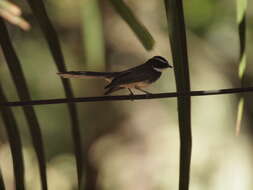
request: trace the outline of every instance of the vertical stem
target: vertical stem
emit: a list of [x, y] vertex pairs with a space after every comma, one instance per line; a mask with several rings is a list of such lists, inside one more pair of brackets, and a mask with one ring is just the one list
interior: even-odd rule
[[[178, 93], [190, 93], [190, 81], [188, 61], [186, 35], [184, 18], [183, 5], [182, 0], [164, 0], [167, 15], [167, 19], [169, 28], [169, 35], [172, 53], [174, 64], [174, 69], [176, 81], [176, 87]], [[180, 136], [180, 167], [179, 186], [179, 190], [188, 190], [189, 188], [190, 173], [191, 151], [192, 146], [191, 123], [191, 100], [190, 96], [179, 96], [177, 101], [178, 107], [179, 128]]]

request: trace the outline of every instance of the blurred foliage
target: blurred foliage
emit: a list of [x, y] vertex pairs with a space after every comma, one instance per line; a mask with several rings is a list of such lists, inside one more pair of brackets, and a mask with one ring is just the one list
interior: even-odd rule
[[122, 19], [126, 21], [138, 38], [143, 45], [146, 50], [151, 50], [153, 47], [155, 42], [152, 36], [143, 24], [136, 18], [134, 14], [124, 1], [120, 0], [110, 0], [111, 3], [117, 12], [122, 18]]
[[1, 0], [0, 3], [0, 16], [7, 20], [9, 22], [17, 26], [18, 26], [24, 30], [29, 30], [30, 28], [30, 24], [25, 20], [21, 17], [22, 12], [20, 8], [14, 4], [10, 2], [5, 0]]
[[87, 68], [91, 69], [102, 68], [104, 67], [105, 63], [104, 47], [103, 30], [101, 18], [101, 13], [98, 0], [92, 0], [94, 1], [87, 0], [82, 3], [80, 11], [82, 15], [83, 37], [84, 45], [85, 49], [86, 61]]
[[[84, 144], [90, 144], [89, 157], [99, 171], [98, 182], [100, 189], [119, 189], [123, 190], [134, 189], [176, 189], [178, 185], [179, 143], [176, 103], [175, 99], [161, 100], [95, 103], [78, 103], [81, 131]], [[227, 95], [192, 98], [193, 153], [191, 179], [191, 190], [210, 189], [252, 190], [253, 185], [252, 180], [253, 172], [252, 157], [253, 111], [252, 96], [249, 92], [245, 97], [245, 111], [242, 123], [243, 127], [240, 136], [235, 139], [234, 128], [236, 120], [237, 104], [239, 96], [235, 95]], [[184, 6], [186, 21], [191, 83], [192, 90], [238, 87], [240, 83], [238, 75], [239, 40], [236, 19], [236, 5], [229, 0], [220, 1], [216, 0], [194, 0], [185, 2]], [[100, 1], [100, 10], [104, 41], [106, 69], [116, 71], [140, 64], [154, 55], [161, 55], [170, 60], [166, 18], [163, 1], [125, 0], [135, 15], [149, 30], [156, 42], [152, 51], [148, 52], [143, 48], [129, 27], [118, 15], [108, 1]], [[32, 29], [26, 34], [12, 25], [8, 26], [30, 89], [32, 99], [59, 98], [64, 98], [63, 89], [51, 56], [43, 36], [26, 4], [18, 2], [22, 10], [27, 10], [23, 16], [31, 23]], [[35, 106], [42, 129], [45, 146], [49, 184], [49, 189], [75, 189], [77, 185], [73, 152], [73, 144], [69, 130], [70, 118], [65, 105]], [[83, 14], [81, 7], [81, 1], [64, 0], [60, 1], [47, 0], [46, 4], [49, 15], [58, 33], [61, 43], [68, 70], [87, 70], [83, 44]], [[39, 179], [37, 164], [31, 144], [31, 138], [27, 130], [27, 124], [20, 108], [13, 108], [21, 132], [24, 148], [27, 189], [34, 189], [39, 186]], [[13, 185], [11, 158], [2, 119], [0, 117], [0, 165], [4, 180], [7, 189], [12, 189]], [[75, 79], [71, 81], [76, 96], [96, 96], [102, 94], [105, 82], [98, 80], [83, 80]], [[9, 100], [17, 100], [17, 95], [1, 52], [0, 55], [0, 81]], [[150, 87], [151, 92], [162, 92], [175, 91], [175, 82], [172, 71], [168, 69], [157, 83]], [[253, 37], [253, 7], [251, 1], [248, 5], [247, 48], [247, 60], [250, 64], [253, 59]], [[253, 85], [253, 68], [249, 66], [245, 73], [245, 86]], [[119, 94], [128, 94], [128, 91], [120, 91]], [[99, 71], [103, 68], [94, 67]]]

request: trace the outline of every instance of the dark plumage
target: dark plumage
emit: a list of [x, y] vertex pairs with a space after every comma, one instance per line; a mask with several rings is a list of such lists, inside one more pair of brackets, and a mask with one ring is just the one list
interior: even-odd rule
[[81, 71], [73, 71], [58, 73], [61, 76], [65, 78], [103, 78], [110, 82], [110, 83], [104, 88], [108, 90], [105, 93], [106, 95], [121, 89], [127, 88], [130, 92], [132, 94], [133, 94], [131, 90], [133, 88], [134, 88], [143, 92], [148, 93], [147, 91], [142, 90], [142, 88], [146, 87], [160, 78], [162, 71], [163, 70], [167, 68], [172, 68], [172, 66], [168, 63], [166, 59], [160, 56], [154, 56], [154, 57], [150, 59], [146, 62], [143, 64], [124, 71], [118, 72], [103, 72]]

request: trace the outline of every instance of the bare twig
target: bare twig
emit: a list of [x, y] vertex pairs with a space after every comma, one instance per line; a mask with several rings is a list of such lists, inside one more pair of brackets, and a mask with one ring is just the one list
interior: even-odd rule
[[108, 96], [90, 97], [70, 98], [48, 99], [43, 100], [23, 101], [17, 101], [1, 103], [0, 105], [3, 106], [19, 106], [38, 105], [42, 105], [57, 104], [73, 102], [77, 103], [78, 102], [90, 102], [109, 101], [113, 101], [134, 100], [138, 100], [153, 99], [170, 98], [182, 96], [199, 96], [218, 95], [229, 94], [240, 93], [253, 92], [253, 87], [248, 87], [244, 88], [235, 88], [225, 89], [213, 90], [209, 90], [203, 91], [205, 90], [197, 91], [192, 91], [189, 93], [178, 93], [174, 92], [166, 93], [162, 93], [146, 95], [137, 95], [131, 96], [127, 95], [117, 96]]

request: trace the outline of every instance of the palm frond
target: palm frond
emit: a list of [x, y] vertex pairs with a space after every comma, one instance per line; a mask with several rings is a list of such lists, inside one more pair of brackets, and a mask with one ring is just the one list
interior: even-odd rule
[[[23, 190], [25, 189], [24, 173], [25, 173], [24, 167], [24, 163], [22, 149], [21, 139], [17, 124], [13, 113], [11, 109], [12, 108], [0, 106], [0, 110], [5, 127], [7, 134], [10, 146], [13, 163], [14, 174], [15, 178], [15, 183], [16, 189]], [[0, 103], [7, 102], [7, 100], [0, 83]], [[0, 190], [5, 189], [3, 180], [2, 175], [0, 172]]]
[[[244, 85], [244, 76], [246, 69], [247, 62], [246, 51], [246, 16], [247, 4], [247, 0], [237, 0], [237, 21], [239, 34], [240, 48], [239, 62], [238, 73], [239, 78], [241, 81], [242, 88]], [[236, 135], [239, 135], [240, 132], [243, 115], [244, 105], [244, 97], [240, 97], [239, 104], [238, 102], [238, 107], [236, 123]]]
[[[26, 81], [25, 77], [23, 73], [21, 65], [9, 38], [8, 32], [3, 20], [0, 17], [0, 30], [1, 34], [0, 37], [0, 41], [6, 61], [9, 69], [16, 88], [18, 96], [19, 96], [20, 100], [26, 101], [27, 100], [31, 100], [31, 99]], [[37, 157], [39, 164], [40, 173], [42, 189], [45, 190], [47, 189], [46, 166], [45, 157], [43, 146], [42, 136], [39, 123], [36, 115], [34, 110], [32, 106], [24, 106], [23, 109], [28, 124], [32, 139], [33, 144]]]
[[[33, 12], [37, 19], [45, 37], [49, 46], [49, 48], [53, 57], [55, 64], [58, 69], [58, 71], [62, 72], [66, 71], [63, 54], [61, 50], [60, 43], [56, 32], [47, 14], [44, 4], [42, 0], [38, 0], [34, 1], [32, 0], [28, 0], [28, 2]], [[78, 119], [77, 110], [75, 104], [69, 102], [68, 107], [71, 119], [71, 122], [72, 138], [73, 136], [75, 154], [77, 167], [78, 181], [80, 186], [80, 182], [82, 174], [82, 149], [79, 123]], [[67, 98], [73, 98], [73, 94], [69, 80], [61, 78], [62, 82], [64, 88], [65, 94]]]
[[151, 34], [148, 30], [137, 18], [129, 7], [125, 4], [123, 0], [110, 0], [110, 1], [114, 8], [121, 17], [129, 26], [133, 31], [146, 50], [151, 50], [153, 47], [155, 43], [155, 41]]
[[[177, 92], [182, 93], [190, 93], [190, 81], [188, 61], [187, 48], [186, 35], [184, 18], [183, 5], [182, 0], [164, 0], [166, 11], [169, 30], [169, 35], [172, 53], [173, 58], [176, 83]], [[177, 101], [178, 107], [179, 128], [180, 134], [180, 169], [179, 186], [179, 190], [189, 190], [190, 171], [191, 151], [192, 142], [191, 131], [191, 100], [190, 96], [179, 96]]]

